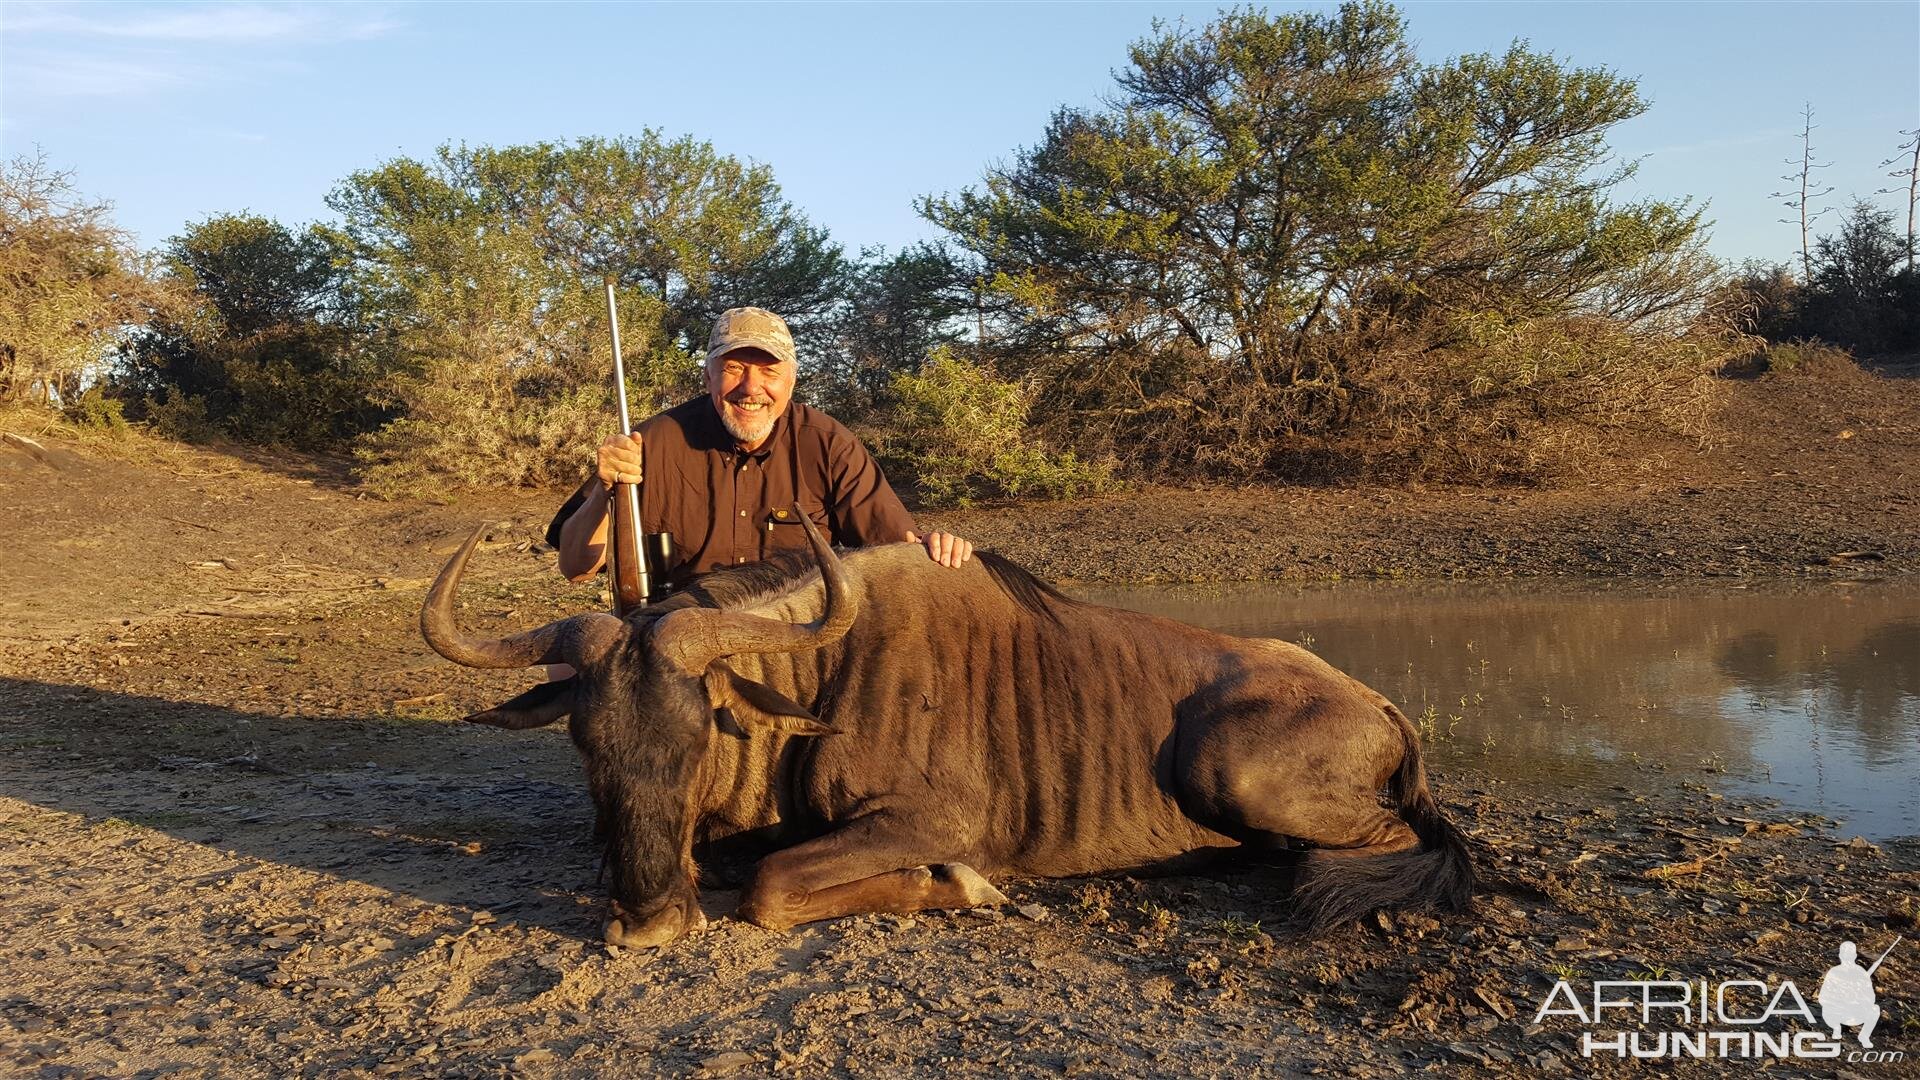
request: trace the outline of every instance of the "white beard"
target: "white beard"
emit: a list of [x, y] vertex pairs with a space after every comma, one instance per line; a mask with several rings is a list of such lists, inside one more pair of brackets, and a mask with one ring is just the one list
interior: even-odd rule
[[751, 444], [759, 442], [769, 436], [778, 418], [770, 409], [764, 410], [765, 420], [747, 421], [736, 417], [732, 411], [723, 409], [719, 412], [724, 427], [737, 440], [743, 444]]

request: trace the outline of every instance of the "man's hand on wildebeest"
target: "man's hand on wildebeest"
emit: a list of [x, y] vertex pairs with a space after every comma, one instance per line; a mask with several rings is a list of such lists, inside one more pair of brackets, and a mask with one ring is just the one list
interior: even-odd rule
[[635, 484], [643, 480], [643, 447], [640, 439], [632, 435], [615, 433], [603, 440], [596, 452], [598, 478], [610, 488], [617, 483]]
[[909, 542], [924, 544], [930, 558], [942, 565], [951, 568], [958, 568], [968, 561], [973, 551], [973, 544], [960, 537], [937, 531], [929, 534], [923, 539], [914, 532], [908, 531], [906, 538]]

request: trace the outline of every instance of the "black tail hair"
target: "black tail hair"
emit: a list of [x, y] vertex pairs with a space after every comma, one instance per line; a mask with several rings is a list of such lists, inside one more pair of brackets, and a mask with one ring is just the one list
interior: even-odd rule
[[1428, 906], [1454, 912], [1467, 911], [1476, 881], [1466, 838], [1441, 811], [1428, 786], [1418, 736], [1408, 718], [1389, 703], [1384, 707], [1401, 729], [1404, 746], [1402, 761], [1386, 785], [1395, 809], [1420, 840], [1419, 848], [1373, 857], [1344, 856], [1326, 852], [1311, 853], [1304, 862], [1294, 892], [1297, 922], [1306, 930], [1315, 932], [1348, 923], [1379, 909]]

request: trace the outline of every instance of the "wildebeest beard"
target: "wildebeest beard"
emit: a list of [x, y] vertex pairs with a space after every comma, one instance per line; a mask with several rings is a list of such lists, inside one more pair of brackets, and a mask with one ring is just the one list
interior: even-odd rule
[[637, 682], [622, 663], [610, 671], [581, 675], [602, 684], [588, 689], [572, 720], [576, 744], [580, 747], [596, 815], [596, 833], [612, 876], [612, 896], [627, 914], [643, 920], [674, 900], [686, 900], [696, 889], [696, 871], [691, 855], [693, 819], [691, 799], [706, 741], [710, 710], [698, 680], [654, 670], [636, 680], [648, 690], [638, 699], [618, 691]]

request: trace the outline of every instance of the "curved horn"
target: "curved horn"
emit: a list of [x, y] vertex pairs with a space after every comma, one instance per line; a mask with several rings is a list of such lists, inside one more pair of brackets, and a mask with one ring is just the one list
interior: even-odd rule
[[573, 635], [566, 632], [575, 619], [562, 620], [531, 631], [496, 640], [465, 637], [458, 628], [453, 606], [454, 595], [469, 557], [487, 529], [483, 524], [473, 533], [445, 565], [427, 594], [419, 620], [424, 639], [435, 652], [456, 663], [474, 668], [501, 669], [567, 662], [564, 646]]
[[661, 654], [690, 676], [701, 674], [717, 658], [741, 654], [799, 652], [822, 648], [842, 638], [857, 619], [859, 603], [848, 572], [808, 516], [795, 508], [820, 568], [825, 589], [825, 605], [820, 619], [808, 624], [792, 624], [745, 613], [701, 608], [680, 609], [661, 618], [654, 631], [654, 641]]

